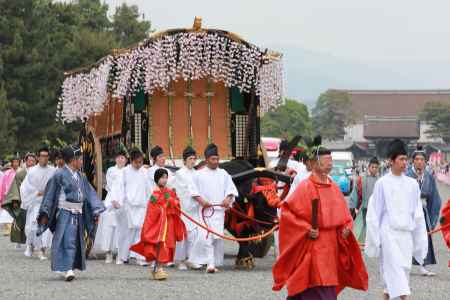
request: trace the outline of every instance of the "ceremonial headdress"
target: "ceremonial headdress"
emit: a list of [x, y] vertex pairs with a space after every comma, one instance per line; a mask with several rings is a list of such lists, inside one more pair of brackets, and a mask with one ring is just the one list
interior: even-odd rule
[[380, 163], [377, 157], [374, 157], [370, 159], [369, 164], [369, 165], [374, 164], [379, 165]]
[[282, 140], [279, 146], [280, 153], [282, 151], [287, 151], [289, 148], [289, 142], [286, 140]]
[[403, 155], [407, 155], [407, 151], [406, 146], [404, 142], [398, 139], [394, 139], [388, 146], [388, 149], [387, 154], [390, 159], [395, 160], [398, 156]]
[[417, 145], [416, 150], [413, 152], [412, 157], [413, 160], [419, 155], [424, 157], [425, 160], [427, 160], [427, 156], [425, 150], [424, 150], [422, 145]]
[[185, 160], [190, 157], [192, 156], [196, 156], [196, 150], [189, 146], [187, 147], [183, 150], [183, 160]]
[[217, 156], [219, 155], [218, 151], [218, 147], [214, 144], [209, 144], [206, 148], [204, 152], [205, 159], [206, 158], [208, 158], [212, 156]]
[[324, 155], [330, 155], [331, 153], [331, 151], [327, 148], [323, 146], [322, 145], [322, 137], [319, 135], [318, 135], [314, 137], [311, 147], [310, 146], [311, 155], [310, 159]]
[[77, 146], [71, 145], [69, 145], [61, 150], [61, 153], [63, 158], [66, 163], [70, 162], [73, 158], [79, 157], [82, 155], [81, 148]]
[[121, 156], [128, 157], [128, 152], [125, 146], [121, 143], [120, 143], [118, 147], [115, 149], [114, 154], [115, 157]]
[[150, 152], [150, 156], [151, 156], [153, 160], [157, 160], [155, 159], [160, 155], [164, 153], [163, 149], [159, 146], [158, 145], [154, 147], [153, 147]]
[[143, 154], [141, 150], [135, 147], [131, 149], [129, 155], [130, 153], [130, 160], [132, 161], [141, 157], [143, 157]]

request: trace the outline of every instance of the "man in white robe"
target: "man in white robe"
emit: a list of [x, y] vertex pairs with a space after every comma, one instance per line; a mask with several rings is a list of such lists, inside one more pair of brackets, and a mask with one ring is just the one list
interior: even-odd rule
[[113, 253], [117, 250], [118, 246], [116, 209], [112, 206], [113, 197], [112, 188], [119, 183], [121, 174], [127, 162], [127, 154], [125, 150], [118, 150], [115, 160], [116, 164], [108, 169], [106, 173], [106, 187], [107, 195], [104, 202], [106, 208], [105, 212], [101, 214], [94, 244], [93, 251], [98, 252], [106, 253], [105, 263], [109, 264], [113, 262]]
[[131, 164], [125, 167], [119, 176], [118, 183], [112, 187], [112, 200], [111, 205], [116, 210], [118, 242], [118, 253], [116, 263], [119, 265], [129, 261], [130, 258], [136, 258], [138, 264], [143, 266], [148, 265], [144, 257], [133, 252], [130, 253], [130, 247], [138, 242], [140, 238], [141, 231], [145, 217], [148, 202], [151, 195], [151, 187], [146, 169], [142, 167], [143, 163], [143, 153], [138, 149], [132, 149], [130, 152], [130, 158]]
[[[224, 170], [219, 168], [219, 157], [217, 145], [211, 144], [205, 149], [206, 167], [198, 171], [194, 177], [194, 184], [192, 187], [191, 195], [201, 206], [199, 213], [202, 219], [201, 210], [205, 207], [206, 226], [219, 234], [223, 234], [224, 230], [224, 226], [225, 210], [231, 206], [238, 194], [237, 190], [230, 175]], [[218, 271], [217, 266], [222, 266], [224, 258], [223, 240], [219, 237], [200, 228], [196, 241], [194, 243], [190, 257], [189, 262], [200, 265], [207, 265], [207, 273], [214, 273]]]
[[46, 230], [42, 235], [37, 236], [38, 225], [37, 218], [47, 183], [55, 172], [55, 168], [48, 165], [49, 157], [49, 152], [48, 148], [44, 147], [38, 151], [38, 164], [28, 170], [26, 177], [20, 187], [21, 205], [22, 209], [26, 210], [26, 222], [25, 226], [26, 242], [26, 249], [24, 255], [28, 257], [31, 257], [35, 248], [38, 252], [38, 256], [40, 260], [46, 260], [45, 251], [46, 249], [50, 248], [52, 237], [50, 230]]
[[[187, 147], [183, 152], [183, 156], [184, 166], [176, 172], [172, 179], [171, 186], [176, 192], [181, 202], [181, 209], [189, 215], [198, 221], [200, 220], [199, 215], [199, 203], [192, 198], [191, 194], [193, 182], [196, 171], [194, 167], [197, 159], [196, 152], [192, 147]], [[178, 270], [186, 270], [187, 268], [186, 262], [190, 255], [194, 241], [196, 240], [198, 232], [197, 226], [192, 222], [183, 216], [182, 219], [186, 227], [187, 233], [187, 239], [176, 243], [175, 257], [175, 261], [178, 265]], [[190, 264], [191, 268], [196, 269], [201, 266]]]
[[370, 199], [367, 214], [367, 230], [365, 248], [365, 253], [370, 257], [380, 257], [380, 270], [384, 287], [384, 299], [408, 299], [411, 292], [409, 285], [409, 275], [412, 263], [411, 257], [422, 263], [427, 253], [428, 247], [427, 233], [424, 219], [419, 186], [415, 180], [406, 176], [404, 172], [407, 166], [407, 152], [403, 143], [399, 140], [395, 140], [389, 145], [388, 153], [391, 163], [391, 171], [376, 182], [373, 193]]

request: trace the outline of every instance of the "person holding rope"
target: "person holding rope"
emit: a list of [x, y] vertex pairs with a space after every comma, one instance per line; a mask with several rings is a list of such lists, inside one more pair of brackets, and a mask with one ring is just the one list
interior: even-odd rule
[[[189, 146], [183, 150], [183, 158], [184, 166], [176, 172], [172, 179], [171, 186], [176, 192], [180, 199], [182, 210], [200, 222], [199, 211], [199, 203], [192, 198], [190, 193], [193, 182], [193, 178], [196, 172], [194, 167], [197, 159], [197, 155], [195, 150]], [[189, 257], [191, 252], [192, 246], [198, 234], [198, 229], [196, 225], [185, 217], [183, 217], [184, 224], [186, 225], [187, 233], [186, 239], [177, 243], [175, 254], [175, 261], [177, 264], [179, 270], [187, 270], [188, 266], [193, 269], [198, 269], [202, 266], [187, 263]]]
[[351, 287], [356, 289], [367, 290], [368, 286], [368, 276], [359, 246], [351, 230], [352, 226], [352, 219], [345, 199], [339, 188], [328, 176], [333, 164], [330, 150], [318, 145], [311, 152], [312, 175], [307, 179], [301, 182], [297, 189], [284, 201], [281, 210], [279, 234], [280, 240], [280, 254], [273, 268], [273, 275], [274, 281], [273, 290], [278, 291], [287, 285], [288, 299], [305, 300], [330, 300], [337, 299], [337, 294], [345, 287]]
[[132, 246], [131, 250], [145, 257], [148, 262], [154, 261], [154, 266], [152, 269], [152, 278], [155, 280], [164, 280], [168, 278], [168, 274], [163, 270], [162, 265], [173, 261], [175, 253], [176, 242], [186, 239], [186, 228], [180, 216], [180, 202], [174, 191], [166, 187], [168, 179], [168, 171], [164, 169], [156, 169], [154, 176], [154, 180], [157, 185], [154, 189], [148, 203], [146, 215], [141, 234], [140, 242]]
[[[219, 167], [219, 154], [218, 147], [213, 144], [209, 144], [204, 152], [206, 163], [206, 167], [196, 172], [192, 186], [191, 195], [200, 205], [200, 215], [203, 216], [203, 223], [209, 228], [222, 235], [224, 231], [225, 210], [231, 206], [234, 200], [238, 195], [238, 191], [232, 180], [231, 176], [224, 170]], [[193, 244], [191, 255], [188, 262], [197, 265], [207, 265], [207, 273], [215, 273], [219, 270], [216, 267], [223, 265], [224, 258], [223, 241], [220, 237], [214, 234], [210, 234], [207, 230], [199, 229], [198, 235]]]
[[380, 271], [384, 286], [384, 299], [408, 299], [411, 292], [409, 284], [409, 276], [412, 264], [412, 256], [421, 266], [428, 251], [428, 240], [419, 185], [416, 180], [405, 175], [407, 164], [407, 152], [405, 144], [400, 140], [393, 140], [388, 147], [388, 155], [391, 165], [391, 171], [376, 182], [372, 196], [369, 201], [366, 221], [367, 225], [365, 252], [369, 257], [380, 257]]

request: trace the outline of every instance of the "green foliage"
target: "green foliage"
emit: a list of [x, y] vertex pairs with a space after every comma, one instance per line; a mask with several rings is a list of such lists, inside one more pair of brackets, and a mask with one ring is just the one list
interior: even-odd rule
[[311, 132], [311, 122], [307, 106], [295, 100], [286, 99], [285, 104], [265, 114], [261, 120], [261, 130], [262, 136], [280, 137], [290, 139], [297, 135], [310, 136]]
[[140, 14], [137, 5], [128, 6], [125, 2], [122, 6], [116, 8], [115, 13], [113, 17], [114, 22], [112, 28], [114, 34], [118, 40], [122, 47], [126, 47], [131, 46], [142, 40], [146, 38], [151, 31], [151, 23], [148, 21], [139, 21]]
[[[57, 138], [69, 143], [77, 141], [81, 123], [65, 125], [55, 122], [56, 108], [62, 82], [64, 78], [64, 71], [90, 64], [111, 52], [113, 48], [127, 47], [146, 37], [150, 31], [150, 22], [140, 19], [137, 7], [124, 5], [118, 8], [112, 20], [107, 17], [108, 6], [99, 0], [58, 1], [44, 0], [0, 0], [0, 87], [0, 113], [2, 117], [0, 131], [1, 144], [0, 149], [0, 157], [4, 156], [12, 151], [24, 153], [34, 149], [44, 140], [55, 142]], [[8, 146], [4, 146], [4, 136], [8, 137]]]
[[442, 138], [447, 144], [450, 143], [450, 103], [434, 102], [428, 102], [419, 116], [421, 120], [425, 121], [431, 128], [425, 132], [433, 137]]
[[345, 128], [348, 126], [353, 124], [355, 119], [355, 115], [351, 107], [351, 103], [347, 93], [345, 92], [333, 90], [329, 90], [326, 92], [321, 94], [312, 112], [312, 121], [315, 133], [321, 134], [324, 139], [334, 140], [343, 139], [345, 135]]
[[0, 110], [1, 114], [0, 123], [0, 153], [13, 153], [16, 140], [15, 139], [15, 133], [17, 129], [13, 120], [11, 111], [9, 110], [8, 103], [6, 96], [6, 92], [1, 83], [0, 86]]

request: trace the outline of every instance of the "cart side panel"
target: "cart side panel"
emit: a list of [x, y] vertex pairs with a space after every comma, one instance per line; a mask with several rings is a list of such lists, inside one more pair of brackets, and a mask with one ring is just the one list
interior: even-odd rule
[[[206, 80], [193, 80], [192, 83], [192, 91], [193, 95], [192, 104], [192, 117], [193, 139], [193, 146], [197, 149], [199, 154], [201, 154], [208, 144], [208, 100], [206, 94], [206, 90], [207, 84]], [[219, 148], [220, 153], [222, 153], [222, 149]]]
[[174, 158], [182, 158], [182, 153], [184, 149], [189, 143], [189, 130], [188, 123], [189, 125], [188, 106], [188, 100], [185, 94], [186, 90], [187, 82], [181, 80], [173, 83], [173, 87], [174, 93], [172, 105], [173, 116], [172, 120], [173, 136], [172, 140], [173, 142], [173, 152]]
[[229, 93], [229, 89], [221, 82], [219, 83], [215, 83], [212, 87], [213, 97], [211, 105], [212, 115], [212, 139], [215, 144], [219, 147], [221, 155], [225, 158], [231, 158], [230, 140], [229, 142], [230, 136], [229, 105], [228, 106]]
[[168, 97], [167, 93], [158, 90], [153, 93], [150, 100], [151, 110], [151, 145], [149, 145], [149, 149], [157, 145], [161, 146], [166, 152], [168, 155], [169, 145], [169, 120]]

